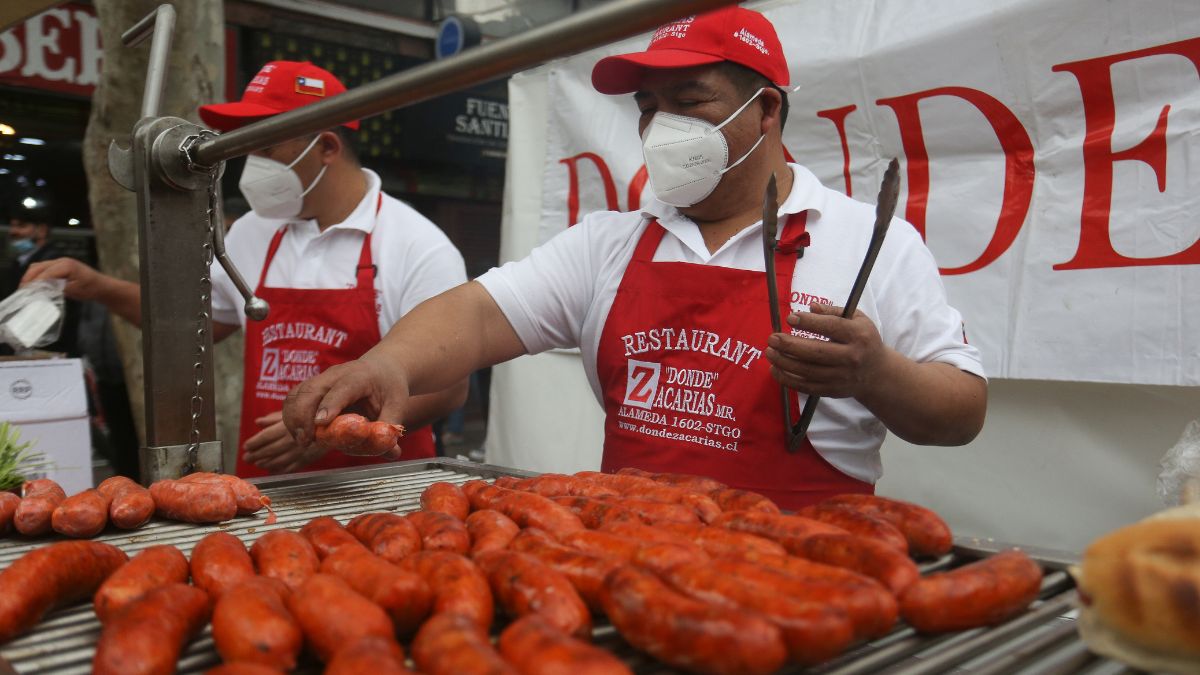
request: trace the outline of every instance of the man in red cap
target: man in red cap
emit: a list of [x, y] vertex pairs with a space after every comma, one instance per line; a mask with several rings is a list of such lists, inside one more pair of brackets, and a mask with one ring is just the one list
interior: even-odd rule
[[[634, 467], [650, 471], [695, 473], [768, 495], [782, 507], [797, 508], [838, 493], [872, 492], [882, 469], [878, 451], [888, 430], [914, 443], [952, 445], [968, 443], [983, 426], [987, 388], [976, 349], [966, 344], [960, 315], [947, 304], [937, 267], [914, 227], [894, 220], [855, 316], [844, 320], [833, 303], [847, 297], [873, 231], [874, 208], [824, 187], [809, 170], [785, 160], [781, 132], [787, 112], [788, 67], [774, 28], [762, 14], [736, 7], [678, 20], [655, 31], [646, 51], [603, 58], [593, 67], [593, 85], [603, 94], [633, 94], [649, 183], [654, 195], [638, 212], [595, 212], [516, 263], [510, 263], [430, 301], [399, 323], [383, 342], [356, 361], [332, 369], [292, 390], [283, 419], [302, 444], [311, 440], [313, 429], [347, 406], [369, 398], [384, 420], [403, 418], [413, 394], [437, 390], [477, 368], [556, 347], [579, 347], [591, 386], [606, 413], [603, 471]], [[772, 333], [761, 239], [763, 193], [772, 174], [777, 178], [781, 229], [776, 264], [788, 333]], [[796, 453], [788, 453], [782, 384], [796, 420], [807, 395], [823, 396], [805, 443]]]
[[[379, 176], [361, 166], [350, 144], [357, 120], [342, 127], [287, 141], [249, 155], [238, 186], [253, 210], [234, 223], [226, 239], [228, 253], [247, 281], [256, 282], [256, 295], [270, 303], [267, 319], [247, 322], [239, 294], [221, 266], [212, 267], [213, 337], [219, 341], [240, 328], [246, 329], [243, 402], [236, 472], [242, 477], [378, 463], [390, 459], [354, 457], [296, 444], [281, 421], [281, 408], [288, 389], [323, 370], [358, 357], [375, 345], [397, 320], [425, 300], [466, 281], [462, 256], [439, 228], [404, 203], [383, 193]], [[278, 61], [266, 64], [249, 83], [240, 101], [200, 106], [201, 120], [223, 132], [343, 93], [346, 88], [330, 73], [309, 63]], [[124, 318], [140, 324], [140, 288], [135, 284], [111, 278], [68, 258], [33, 266], [23, 279], [66, 278], [68, 297], [99, 301]], [[402, 421], [411, 431], [401, 442], [400, 456], [409, 459], [435, 456], [434, 443], [428, 424], [462, 404], [467, 392], [466, 375], [413, 400]]]

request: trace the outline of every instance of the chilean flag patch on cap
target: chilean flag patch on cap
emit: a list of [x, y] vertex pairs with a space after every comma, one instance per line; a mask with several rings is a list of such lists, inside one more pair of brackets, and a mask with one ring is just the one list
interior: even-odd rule
[[310, 77], [298, 76], [296, 79], [296, 92], [301, 94], [325, 97], [325, 84], [323, 80]]

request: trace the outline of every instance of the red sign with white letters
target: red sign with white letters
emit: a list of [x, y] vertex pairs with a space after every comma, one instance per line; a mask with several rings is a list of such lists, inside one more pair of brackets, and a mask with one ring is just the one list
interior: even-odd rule
[[0, 34], [0, 84], [43, 89], [89, 98], [99, 80], [102, 57], [99, 22], [93, 7], [72, 3], [68, 3], [36, 15]]

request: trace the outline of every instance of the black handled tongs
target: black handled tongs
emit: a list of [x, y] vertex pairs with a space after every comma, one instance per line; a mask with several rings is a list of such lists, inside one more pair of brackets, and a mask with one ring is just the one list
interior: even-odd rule
[[[842, 318], [850, 318], [854, 314], [878, 255], [897, 204], [899, 189], [899, 167], [897, 159], [892, 159], [885, 173], [877, 200], [876, 215], [872, 236], [864, 259], [843, 310]], [[767, 188], [764, 204], [764, 245], [773, 330], [781, 333], [781, 322], [779, 314], [777, 281], [775, 274], [774, 256], [776, 231], [777, 194], [773, 175]], [[813, 394], [807, 399], [799, 421], [793, 426], [791, 422], [791, 409], [787, 387], [781, 385], [785, 414], [785, 422], [788, 427], [788, 450], [793, 453], [798, 450], [805, 439], [816, 410], [820, 397]]]

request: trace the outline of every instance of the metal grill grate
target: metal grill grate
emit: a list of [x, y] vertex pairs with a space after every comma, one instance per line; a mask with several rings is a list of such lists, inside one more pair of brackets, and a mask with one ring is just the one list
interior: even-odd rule
[[[900, 626], [881, 639], [858, 646], [837, 659], [816, 668], [787, 671], [829, 675], [910, 675], [950, 672], [977, 673], [981, 675], [1078, 673], [1082, 675], [1113, 675], [1134, 670], [1095, 656], [1076, 637], [1073, 583], [1063, 568], [1068, 561], [1030, 551], [1048, 569], [1040, 599], [1028, 612], [1001, 626], [932, 637], [917, 635], [911, 628]], [[172, 544], [188, 555], [197, 541], [212, 531], [228, 531], [250, 546], [265, 531], [282, 528], [296, 529], [317, 515], [331, 515], [343, 523], [358, 513], [391, 510], [406, 512], [419, 508], [420, 493], [437, 480], [461, 483], [474, 478], [493, 478], [500, 475], [528, 475], [519, 471], [440, 458], [345, 472], [325, 472], [260, 481], [259, 485], [272, 500], [279, 520], [271, 526], [263, 525], [265, 513], [214, 526], [197, 526], [156, 520], [137, 531], [105, 534], [97, 539], [113, 544], [132, 555], [151, 545]], [[53, 613], [32, 632], [0, 648], [0, 657], [21, 673], [88, 673], [100, 627], [88, 602]], [[599, 624], [594, 633], [596, 643], [623, 658], [635, 672], [645, 675], [674, 672], [630, 648], [610, 625]], [[209, 627], [186, 649], [178, 667], [181, 673], [198, 673], [220, 662], [213, 648]], [[998, 549], [986, 542], [960, 541], [953, 554], [921, 567], [923, 573], [955, 568]], [[18, 557], [50, 540], [29, 541], [0, 540], [0, 569]], [[307, 672], [318, 672], [313, 663]]]

